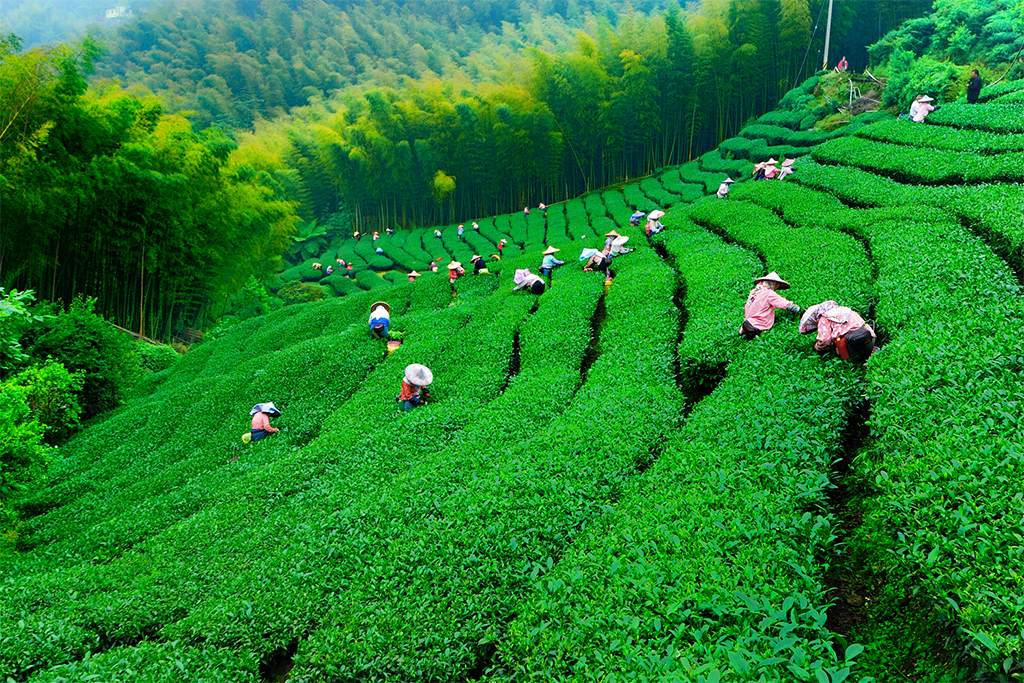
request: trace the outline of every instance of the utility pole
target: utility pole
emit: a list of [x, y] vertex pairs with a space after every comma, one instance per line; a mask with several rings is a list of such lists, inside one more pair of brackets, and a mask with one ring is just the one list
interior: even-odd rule
[[829, 0], [829, 4], [825, 40], [822, 70], [827, 70], [828, 66], [829, 49], [833, 10], [833, 0]]

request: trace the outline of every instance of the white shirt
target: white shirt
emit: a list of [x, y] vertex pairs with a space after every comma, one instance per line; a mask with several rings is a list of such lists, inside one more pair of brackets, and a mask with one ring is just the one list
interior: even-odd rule
[[723, 182], [718, 189], [716, 196], [721, 199], [721, 198], [725, 198], [729, 191], [729, 184], [724, 182]]

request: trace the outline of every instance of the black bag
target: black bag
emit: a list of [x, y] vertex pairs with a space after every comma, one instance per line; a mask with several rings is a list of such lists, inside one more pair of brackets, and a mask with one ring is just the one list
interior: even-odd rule
[[847, 333], [844, 337], [847, 358], [854, 360], [859, 360], [868, 356], [873, 351], [875, 337], [866, 326]]

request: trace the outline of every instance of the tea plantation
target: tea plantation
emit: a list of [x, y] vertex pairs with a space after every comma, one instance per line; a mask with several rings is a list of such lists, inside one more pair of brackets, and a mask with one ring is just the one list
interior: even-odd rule
[[[1020, 680], [1024, 672], [1024, 181], [1024, 107], [1013, 87], [976, 105], [948, 104], [920, 125], [866, 113], [835, 133], [811, 133], [801, 112], [774, 111], [701, 159], [620, 189], [607, 189], [532, 213], [479, 218], [460, 240], [454, 225], [321, 245], [281, 278], [321, 281], [340, 296], [246, 320], [188, 351], [174, 366], [149, 377], [132, 400], [61, 447], [48, 489], [25, 503], [24, 522], [0, 559], [0, 679], [17, 683], [221, 681], [723, 681]], [[785, 295], [803, 307], [833, 298], [874, 320], [883, 349], [862, 366], [815, 354], [792, 313], [781, 312], [773, 330], [745, 343], [737, 333], [751, 279], [774, 269], [793, 285]], [[609, 229], [628, 235], [635, 252], [614, 257], [614, 284], [576, 262], [581, 248], [600, 246]], [[511, 291], [515, 268], [538, 269], [545, 245], [559, 246], [566, 261], [543, 296]], [[394, 400], [408, 363], [423, 363], [435, 372], [430, 402], [407, 413]], [[366, 333], [369, 304], [384, 298], [405, 341], [392, 355]], [[280, 434], [244, 445], [250, 406], [271, 399], [281, 408]], [[449, 289], [444, 263], [495, 253], [502, 237], [509, 241], [488, 274], [466, 276]], [[786, 180], [750, 182], [752, 162], [772, 155], [800, 157]], [[648, 243], [628, 215], [664, 208], [666, 230]], [[355, 265], [352, 277], [312, 269], [338, 258]], [[725, 201], [713, 196], [726, 173], [741, 179]], [[926, 629], [930, 640], [915, 649], [914, 635]]]

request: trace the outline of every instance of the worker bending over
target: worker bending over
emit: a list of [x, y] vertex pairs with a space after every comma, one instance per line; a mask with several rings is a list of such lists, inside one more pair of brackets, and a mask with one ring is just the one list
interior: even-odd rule
[[255, 405], [250, 412], [252, 419], [250, 432], [242, 437], [243, 441], [247, 442], [260, 440], [269, 434], [278, 432], [279, 428], [275, 428], [270, 425], [269, 417], [278, 417], [281, 413], [272, 402]]
[[605, 273], [606, 277], [614, 277], [614, 273], [609, 268], [611, 260], [608, 250], [595, 251], [585, 262], [583, 268], [584, 272], [596, 271]]
[[379, 301], [372, 304], [370, 308], [369, 325], [371, 337], [381, 339], [387, 339], [389, 330], [390, 320], [390, 305], [385, 302]]
[[395, 400], [403, 405], [403, 410], [408, 411], [426, 401], [430, 394], [427, 388], [433, 381], [433, 374], [426, 366], [419, 364], [411, 364], [406, 367], [401, 384], [401, 392]]
[[529, 269], [519, 269], [515, 271], [513, 281], [515, 285], [513, 291], [529, 289], [533, 294], [543, 294], [545, 287], [545, 282], [540, 276], [531, 273]]
[[817, 352], [823, 354], [835, 351], [840, 358], [857, 362], [866, 360], [873, 353], [876, 336], [874, 331], [859, 314], [848, 307], [835, 305], [822, 310], [818, 313], [816, 341], [813, 348]]
[[783, 308], [796, 312], [800, 311], [799, 306], [777, 294], [777, 290], [784, 290], [790, 287], [789, 283], [781, 279], [776, 272], [772, 271], [766, 276], [755, 279], [755, 287], [750, 291], [745, 307], [745, 318], [739, 332], [747, 339], [753, 339], [764, 331], [771, 329], [775, 321], [775, 310]]

